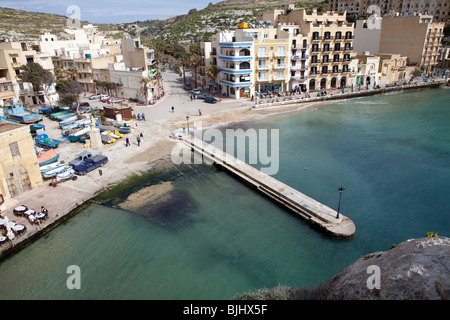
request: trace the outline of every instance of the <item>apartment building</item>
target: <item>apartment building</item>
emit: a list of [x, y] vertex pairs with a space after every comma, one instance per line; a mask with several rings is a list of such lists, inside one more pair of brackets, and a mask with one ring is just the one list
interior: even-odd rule
[[380, 58], [379, 67], [379, 72], [381, 77], [380, 82], [382, 84], [390, 84], [394, 83], [398, 81], [406, 80], [407, 81], [411, 79], [411, 76], [415, 70], [415, 66], [409, 66], [407, 63], [408, 58], [399, 54], [377, 53], [379, 54], [374, 54]]
[[297, 47], [300, 43], [303, 48], [305, 53], [304, 57], [308, 56], [307, 60], [308, 72], [303, 77], [307, 77], [307, 81], [303, 86], [310, 90], [347, 87], [356, 81], [353, 73], [356, 66], [355, 62], [352, 63], [356, 54], [353, 50], [354, 28], [354, 24], [346, 21], [346, 13], [328, 12], [318, 13], [315, 9], [311, 14], [307, 14], [304, 9], [296, 9], [294, 5], [289, 5], [286, 11], [278, 10], [271, 10], [263, 14], [259, 19], [261, 21], [267, 21], [283, 28], [291, 26], [299, 26], [295, 29], [291, 39], [291, 47]]
[[[22, 82], [20, 78], [21, 66], [30, 63], [38, 63], [45, 69], [53, 73], [53, 63], [50, 55], [41, 51], [39, 46], [33, 43], [21, 42], [12, 42], [6, 41], [0, 43], [0, 77], [3, 88], [4, 91], [9, 91], [9, 96], [12, 87], [15, 97], [20, 99], [25, 104], [37, 104], [39, 101], [48, 103], [57, 101], [57, 95], [53, 85], [48, 90], [50, 102], [46, 98], [43, 91], [39, 92], [38, 96], [36, 96], [31, 84]], [[5, 90], [5, 85], [11, 89]]]

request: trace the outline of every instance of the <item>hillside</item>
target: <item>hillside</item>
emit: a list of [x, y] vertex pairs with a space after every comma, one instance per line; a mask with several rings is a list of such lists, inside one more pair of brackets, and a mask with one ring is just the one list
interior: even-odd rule
[[[0, 7], [0, 36], [5, 36], [12, 37], [16, 40], [27, 39], [38, 39], [40, 35], [46, 32], [50, 32], [59, 36], [67, 27], [67, 17], [55, 14], [31, 12]], [[117, 28], [113, 25], [109, 25], [105, 24], [101, 25], [97, 24], [100, 30], [106, 31], [107, 30], [113, 30]], [[81, 26], [89, 23], [85, 21], [82, 21]]]
[[212, 35], [223, 30], [232, 29], [236, 28], [237, 24], [241, 22], [254, 23], [255, 17], [261, 15], [263, 11], [278, 8], [283, 8], [289, 3], [295, 3], [297, 7], [303, 7], [309, 11], [313, 8], [323, 9], [328, 5], [328, 0], [306, 0], [302, 1], [282, 0], [227, 0], [214, 4], [210, 3], [207, 7], [201, 10], [191, 9], [188, 14], [164, 20], [153, 20], [137, 23], [141, 29], [139, 33], [141, 35], [159, 38], [163, 39], [170, 43], [183, 42], [189, 42], [210, 41]]

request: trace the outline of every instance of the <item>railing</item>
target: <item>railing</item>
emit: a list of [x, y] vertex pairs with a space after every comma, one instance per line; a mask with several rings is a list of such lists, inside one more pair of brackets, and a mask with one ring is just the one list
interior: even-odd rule
[[353, 47], [344, 47], [344, 51], [349, 51], [353, 50]]
[[257, 70], [270, 70], [272, 69], [272, 65], [264, 65], [262, 66], [258, 65], [257, 68]]
[[296, 66], [291, 66], [291, 70], [305, 70], [307, 69], [306, 65], [294, 65]]
[[279, 64], [281, 65], [274, 65], [274, 69], [284, 69], [288, 66], [284, 64], [282, 64], [284, 65]]
[[276, 57], [283, 57], [287, 56], [287, 52], [275, 52], [274, 55]]
[[321, 59], [318, 59], [310, 61], [311, 64], [317, 64], [321, 63]]
[[263, 53], [259, 53], [258, 51], [257, 56], [258, 57], [263, 58], [267, 58], [272, 57], [273, 54], [269, 52]]

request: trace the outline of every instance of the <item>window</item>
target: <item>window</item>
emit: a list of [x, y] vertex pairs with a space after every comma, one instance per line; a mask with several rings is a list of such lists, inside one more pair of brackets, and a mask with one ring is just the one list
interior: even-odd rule
[[278, 46], [277, 50], [279, 50], [277, 52], [281, 54], [284, 54], [285, 52], [285, 47], [283, 46]]
[[278, 79], [283, 78], [284, 78], [284, 71], [282, 70], [278, 70], [277, 73], [277, 78], [280, 78]]
[[261, 67], [265, 67], [266, 65], [266, 60], [262, 59], [260, 60], [259, 61], [259, 66]]
[[9, 144], [10, 150], [13, 157], [16, 156], [20, 155], [20, 153], [17, 142], [14, 142]]
[[264, 56], [266, 55], [266, 47], [259, 47], [258, 52], [259, 55]]
[[285, 60], [282, 58], [278, 59], [277, 60], [277, 65], [284, 65]]
[[260, 72], [258, 73], [258, 77], [261, 81], [262, 80], [266, 79], [266, 72]]

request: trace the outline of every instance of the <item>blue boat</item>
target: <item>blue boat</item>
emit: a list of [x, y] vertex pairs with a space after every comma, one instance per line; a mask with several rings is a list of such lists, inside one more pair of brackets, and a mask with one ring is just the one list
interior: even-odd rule
[[8, 119], [24, 124], [30, 124], [42, 121], [43, 117], [40, 115], [36, 113], [32, 113], [25, 110], [22, 103], [18, 103], [14, 104], [11, 103], [4, 106], [4, 116]]

